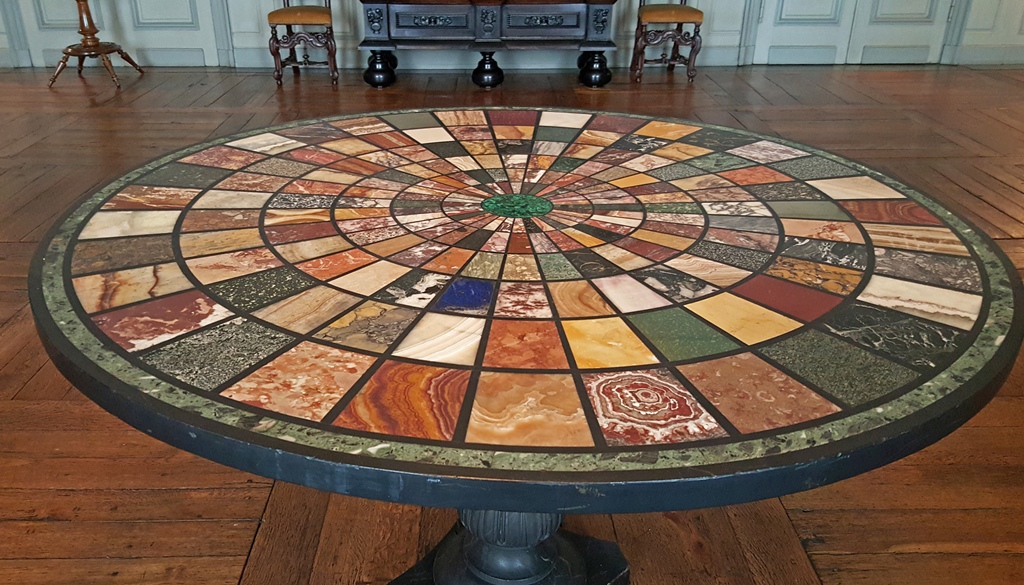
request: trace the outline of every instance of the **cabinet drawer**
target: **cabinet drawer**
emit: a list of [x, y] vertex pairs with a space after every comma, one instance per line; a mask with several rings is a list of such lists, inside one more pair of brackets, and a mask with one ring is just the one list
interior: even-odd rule
[[390, 5], [390, 25], [392, 38], [406, 38], [452, 40], [475, 39], [475, 10], [473, 6]]
[[546, 39], [551, 38], [569, 39], [584, 38], [587, 30], [586, 22], [587, 4], [553, 4], [551, 5], [507, 5], [503, 7], [502, 20], [502, 37], [523, 39], [530, 38]]

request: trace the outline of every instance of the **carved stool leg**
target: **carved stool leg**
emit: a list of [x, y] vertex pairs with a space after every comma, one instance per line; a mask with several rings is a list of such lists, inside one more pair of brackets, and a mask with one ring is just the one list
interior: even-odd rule
[[692, 83], [694, 81], [696, 74], [696, 58], [702, 47], [702, 39], [700, 33], [700, 24], [695, 25], [693, 36], [693, 44], [687, 60], [687, 73], [688, 81]]
[[280, 43], [277, 32], [277, 26], [271, 26], [271, 37], [269, 43], [269, 49], [274, 59], [275, 68], [273, 76], [278, 86], [282, 85], [283, 70], [281, 57], [280, 54]]
[[106, 69], [115, 85], [119, 88], [121, 87], [117, 76], [108, 55], [104, 54], [99, 56], [103, 65]]
[[118, 50], [117, 52], [122, 59], [134, 68], [141, 74], [145, 73], [143, 69], [123, 50]]
[[85, 56], [79, 56], [77, 58], [77, 72], [80, 76], [81, 75], [83, 71], [85, 59]]
[[295, 46], [295, 34], [292, 25], [286, 25], [286, 33], [290, 42], [289, 53], [289, 59], [293, 64], [293, 74], [297, 76], [300, 74], [300, 69], [298, 65], [298, 61]]
[[[66, 68], [69, 58], [69, 54], [64, 54], [60, 61], [58, 62], [55, 73], [54, 73], [49, 82], [48, 87], [52, 87], [60, 73]], [[78, 70], [81, 71], [81, 65]], [[82, 60], [81, 56], [79, 59]]]
[[338, 84], [339, 74], [336, 59], [336, 44], [333, 33], [333, 27], [326, 27], [326, 42], [328, 66], [333, 86]]
[[640, 82], [642, 77], [645, 57], [646, 39], [646, 34], [647, 30], [646, 25], [641, 24], [637, 26], [635, 43], [633, 49], [630, 69], [633, 82]]

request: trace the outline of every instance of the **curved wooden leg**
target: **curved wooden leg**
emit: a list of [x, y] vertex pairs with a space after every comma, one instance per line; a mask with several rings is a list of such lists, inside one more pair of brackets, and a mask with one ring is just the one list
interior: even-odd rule
[[277, 33], [277, 26], [271, 26], [271, 37], [269, 41], [269, 49], [274, 61], [274, 65], [275, 67], [273, 76], [278, 86], [282, 85], [283, 70], [281, 57], [280, 56], [280, 42]]
[[286, 25], [286, 33], [292, 45], [289, 49], [289, 58], [293, 65], [293, 74], [297, 76], [300, 74], [300, 68], [298, 65], [298, 60], [294, 42], [294, 31], [292, 25]]
[[327, 58], [328, 66], [333, 85], [337, 86], [339, 75], [336, 59], [336, 43], [333, 34], [333, 27], [327, 27], [326, 32], [327, 40], [326, 38]]
[[680, 60], [680, 44], [679, 39], [682, 38], [683, 32], [683, 24], [679, 23], [676, 28], [676, 38], [673, 42], [673, 47], [667, 70], [671, 72], [674, 71], [676, 63]]
[[118, 50], [117, 52], [121, 58], [135, 69], [141, 74], [145, 73], [143, 69], [123, 50]]
[[49, 81], [48, 87], [52, 87], [60, 73], [66, 68], [69, 59], [69, 55], [65, 54], [62, 58], [58, 63], [55, 72]]
[[695, 25], [693, 36], [693, 44], [687, 60], [687, 72], [688, 82], [693, 82], [696, 75], [696, 58], [702, 47], [702, 39], [700, 35], [700, 25]]
[[99, 57], [103, 65], [109, 74], [112, 80], [119, 89], [121, 86], [119, 80], [115, 72], [111, 62], [108, 56], [104, 54]]
[[84, 66], [85, 58], [84, 56], [78, 56], [77, 59], [77, 71], [79, 75], [81, 75], [83, 71]]
[[631, 80], [635, 82], [640, 82], [642, 77], [644, 62], [644, 54], [646, 46], [646, 25], [638, 25], [636, 32], [636, 36], [632, 54], [630, 69], [631, 73]]

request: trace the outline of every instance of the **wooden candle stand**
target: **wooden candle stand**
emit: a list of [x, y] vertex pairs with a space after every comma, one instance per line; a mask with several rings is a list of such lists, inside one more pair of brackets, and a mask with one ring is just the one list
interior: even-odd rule
[[77, 4], [79, 21], [79, 32], [82, 36], [82, 42], [66, 47], [63, 51], [63, 56], [47, 86], [52, 87], [57, 78], [66, 67], [70, 56], [78, 57], [78, 74], [82, 73], [85, 57], [99, 58], [117, 87], [121, 87], [108, 55], [115, 52], [125, 61], [142, 74], [145, 72], [118, 44], [110, 42], [101, 42], [96, 35], [99, 29], [95, 26], [87, 0], [76, 0]]

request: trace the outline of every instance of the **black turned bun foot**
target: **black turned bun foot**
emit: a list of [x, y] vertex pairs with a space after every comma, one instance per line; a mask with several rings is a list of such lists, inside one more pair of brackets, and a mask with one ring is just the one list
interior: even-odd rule
[[579, 78], [580, 83], [588, 87], [595, 88], [604, 86], [611, 81], [612, 77], [611, 71], [607, 66], [607, 59], [602, 52], [593, 51], [583, 52], [578, 61], [584, 62], [580, 69]]
[[494, 52], [481, 52], [482, 58], [472, 73], [471, 80], [478, 86], [487, 89], [496, 87], [502, 83], [504, 79], [504, 73], [493, 58]]
[[377, 88], [383, 88], [392, 85], [397, 79], [394, 69], [393, 63], [398, 63], [393, 54], [387, 51], [373, 51], [368, 61], [368, 67], [364, 73], [363, 78], [366, 83], [371, 86]]

